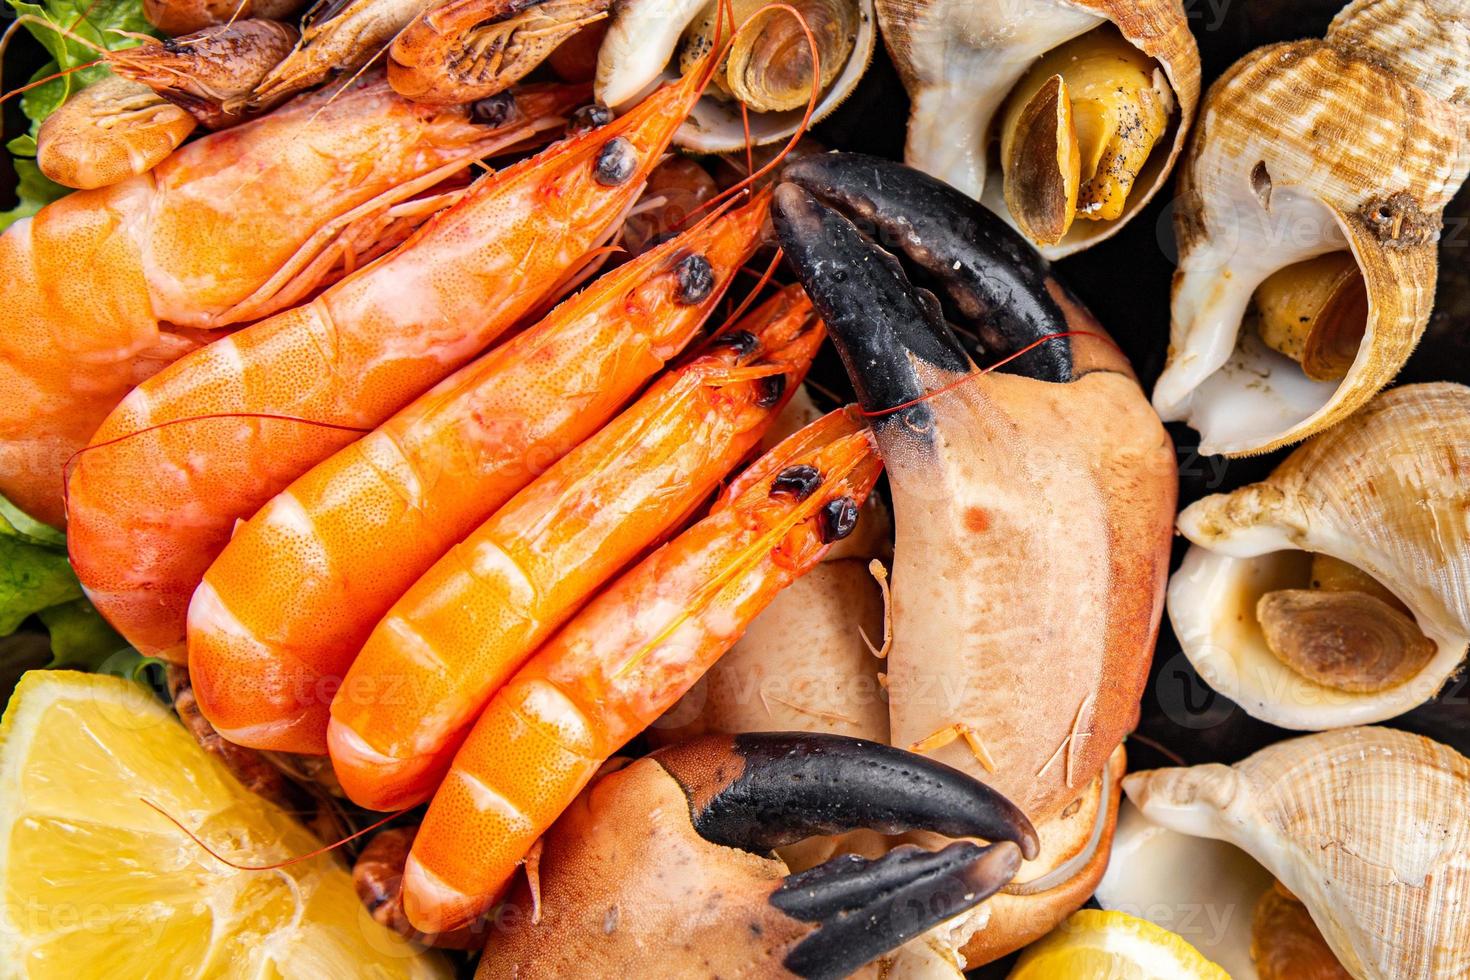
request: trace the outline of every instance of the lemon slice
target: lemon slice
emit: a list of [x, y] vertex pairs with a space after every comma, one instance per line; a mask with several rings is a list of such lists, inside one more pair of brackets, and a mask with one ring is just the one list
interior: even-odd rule
[[239, 871], [210, 856], [143, 800], [149, 799], [190, 828], [219, 853], [243, 865], [275, 863], [320, 847], [316, 839], [280, 809], [244, 789], [143, 686], [119, 678], [56, 670], [28, 672], [15, 689], [0, 729], [0, 978], [251, 978], [409, 980], [450, 977], [447, 963], [376, 924], [357, 899], [349, 873], [333, 855], [323, 855], [273, 871]]
[[1116, 911], [1086, 909], [1075, 912], [1052, 932], [1023, 952], [1008, 980], [1185, 980], [1231, 980], [1227, 972], [1206, 958], [1180, 936], [1147, 921]]

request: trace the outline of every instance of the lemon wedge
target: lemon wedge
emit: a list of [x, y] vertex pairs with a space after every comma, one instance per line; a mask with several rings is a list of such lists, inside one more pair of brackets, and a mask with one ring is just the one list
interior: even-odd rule
[[1180, 936], [1148, 921], [1115, 911], [1085, 909], [1077, 911], [1052, 932], [1023, 952], [1008, 980], [1230, 980], [1228, 972], [1206, 958]]
[[416, 980], [451, 976], [444, 960], [396, 936], [372, 920], [355, 895], [350, 875], [336, 858], [326, 854], [272, 871], [239, 871], [214, 858], [143, 801], [149, 799], [234, 862], [253, 866], [278, 862], [315, 850], [321, 844], [282, 810], [249, 792], [195, 742], [169, 710], [142, 686], [120, 678], [56, 670], [28, 672], [17, 687], [0, 724], [0, 978], [84, 980], [91, 978], [296, 978]]

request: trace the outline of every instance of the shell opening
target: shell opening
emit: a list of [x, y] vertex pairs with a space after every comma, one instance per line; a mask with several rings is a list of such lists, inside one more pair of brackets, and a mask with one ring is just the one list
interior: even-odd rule
[[[726, 153], [788, 139], [801, 125], [811, 92], [812, 70], [807, 39], [788, 11], [761, 10], [770, 0], [733, 0], [733, 14], [741, 32], [673, 142], [696, 153]], [[660, 82], [675, 80], [710, 51], [720, 15], [719, 3], [681, 0], [671, 8], [665, 0], [624, 0], [614, 5], [608, 39], [599, 54], [597, 96], [615, 106], [630, 103]], [[821, 121], [852, 93], [870, 63], [877, 36], [874, 0], [782, 0], [802, 13], [819, 45], [821, 94], [810, 121]], [[727, 13], [722, 37], [729, 38], [729, 17]]]
[[1251, 313], [1258, 334], [1267, 347], [1296, 361], [1311, 381], [1336, 381], [1345, 377], [1355, 360], [1367, 328], [1368, 302], [1366, 283], [1350, 252], [1337, 251], [1288, 266], [1268, 277], [1254, 292]]
[[1205, 681], [1256, 717], [1287, 728], [1318, 729], [1379, 721], [1407, 710], [1431, 698], [1463, 650], [1463, 643], [1417, 614], [1393, 591], [1350, 562], [1297, 549], [1285, 536], [1262, 531], [1250, 543], [1251, 557], [1235, 557], [1194, 544], [1168, 587], [1168, 612], [1186, 655]]
[[1174, 94], [1158, 63], [1135, 47], [1109, 22], [1055, 47], [1033, 64], [1012, 89], [1000, 116], [999, 149], [1004, 204], [1019, 229], [1038, 245], [1056, 245], [1069, 233], [1075, 221], [1110, 222], [1122, 218], [1135, 186], [1150, 187], [1153, 181], [1142, 179], [1147, 168], [1167, 153], [1175, 107]]
[[1278, 881], [1261, 896], [1253, 914], [1250, 953], [1259, 980], [1347, 980], [1351, 977], [1334, 954], [1304, 904]]
[[1175, 352], [1155, 388], [1154, 405], [1166, 421], [1184, 420], [1201, 433], [1201, 453], [1256, 453], [1287, 442], [1329, 412], [1336, 398], [1373, 370], [1376, 301], [1368, 286], [1360, 256], [1349, 250], [1349, 230], [1341, 217], [1312, 193], [1274, 179], [1263, 161], [1241, 173], [1231, 199], [1217, 206], [1230, 222], [1230, 231], [1182, 256], [1173, 302]]
[[1195, 836], [1168, 829], [1145, 818], [1127, 798], [1121, 804], [1109, 864], [1094, 896], [1102, 907], [1144, 918], [1179, 935], [1238, 980], [1246, 980], [1252, 976], [1250, 911], [1272, 887], [1273, 875], [1243, 850], [1226, 841]]
[[[760, 113], [790, 111], [805, 107], [811, 90], [813, 69], [810, 48], [794, 18], [779, 11], [767, 9], [767, 0], [733, 0], [733, 17], [740, 31], [726, 58], [714, 74], [712, 92], [744, 103], [751, 111]], [[848, 61], [856, 45], [859, 9], [851, 0], [792, 0], [791, 5], [801, 13], [819, 44], [820, 86], [824, 96]], [[718, 3], [710, 3], [685, 32], [680, 64], [684, 74], [694, 70], [714, 44], [720, 9]]]

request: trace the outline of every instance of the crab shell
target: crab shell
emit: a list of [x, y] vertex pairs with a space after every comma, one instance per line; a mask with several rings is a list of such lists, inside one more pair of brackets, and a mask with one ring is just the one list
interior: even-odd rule
[[[1411, 980], [1470, 976], [1470, 760], [1435, 741], [1399, 731], [1370, 727], [1320, 733], [1277, 743], [1232, 766], [1213, 764], [1136, 773], [1124, 778], [1124, 790], [1146, 821], [1178, 834], [1223, 841], [1246, 853], [1302, 901], [1342, 966], [1356, 978]], [[1260, 873], [1204, 841], [1194, 848], [1131, 820], [1118, 844], [1120, 860], [1098, 891], [1104, 906], [1183, 910], [1196, 900], [1208, 910], [1229, 901], [1253, 901], [1263, 889]], [[1250, 979], [1236, 950], [1231, 975]], [[1252, 907], [1228, 910], [1248, 921]], [[1176, 877], [1180, 867], [1189, 869], [1189, 880]]]
[[1198, 50], [1180, 0], [1007, 0], [1003, 3], [968, 0], [876, 0], [884, 40], [912, 102], [905, 161], [963, 191], [1015, 226], [1003, 199], [1000, 170], [988, 158], [995, 140], [994, 122], [1009, 93], [1031, 65], [1050, 50], [1108, 21], [1115, 24], [1125, 39], [1159, 63], [1178, 101], [1166, 140], [1169, 151], [1153, 153], [1130, 194], [1123, 215], [1112, 221], [1076, 221], [1061, 242], [1038, 250], [1051, 259], [1073, 254], [1113, 235], [1161, 188], [1184, 144], [1200, 95], [1200, 66]]
[[[879, 678], [884, 665], [868, 644], [881, 644], [884, 607], [879, 589], [862, 557], [828, 560], [788, 588], [753, 622], [742, 639], [648, 732], [656, 744], [670, 744], [708, 733], [800, 731], [848, 735], [889, 743], [889, 712]], [[1104, 874], [1127, 761], [1120, 745], [1097, 776], [1051, 819], [1036, 824], [1041, 846], [1037, 859], [1024, 863], [1012, 883], [973, 912], [903, 946], [884, 961], [888, 976], [958, 977], [962, 968], [990, 962], [1039, 938], [1085, 902]], [[947, 842], [933, 834], [908, 834], [893, 838], [862, 830], [841, 835], [813, 838], [780, 849], [780, 856], [793, 871], [803, 871], [844, 852], [874, 858], [905, 842], [934, 850]], [[787, 407], [782, 418], [801, 410]]]
[[[657, 83], [677, 80], [677, 50], [685, 29], [707, 5], [708, 0], [622, 0], [614, 5], [607, 34], [599, 52], [595, 90], [597, 100], [616, 109], [636, 102]], [[674, 138], [675, 144], [694, 153], [720, 153], [742, 150], [747, 146], [746, 130], [739, 104], [706, 95], [700, 99]], [[858, 7], [857, 35], [844, 67], [820, 97], [810, 120], [814, 124], [829, 115], [853, 92], [870, 64], [877, 36], [874, 0], [852, 0]], [[805, 108], [785, 112], [749, 113], [749, 141], [754, 147], [787, 139], [798, 131], [805, 114]]]
[[1075, 380], [1062, 384], [1002, 373], [980, 374], [929, 402], [944, 438], [931, 450], [883, 443], [897, 527], [892, 591], [895, 640], [887, 663], [892, 741], [899, 746], [915, 744], [954, 722], [969, 722], [996, 764], [989, 773], [961, 739], [934, 751], [934, 757], [993, 785], [1039, 822], [1069, 806], [1136, 723], [1161, 609], [1176, 478], [1172, 448], [1124, 358], [1093, 322], [1086, 328], [1099, 336], [1073, 338]]
[[[1442, 212], [1470, 169], [1470, 5], [1463, 0], [1355, 0], [1335, 18], [1324, 40], [1306, 40], [1261, 48], [1238, 62], [1210, 89], [1179, 182], [1179, 204], [1174, 216], [1180, 263], [1174, 284], [1169, 362], [1155, 389], [1154, 404], [1166, 421], [1184, 420], [1200, 432], [1203, 453], [1250, 454], [1296, 442], [1349, 416], [1389, 381], [1402, 366], [1425, 329], [1433, 300]], [[1339, 381], [1310, 381], [1295, 362], [1264, 347], [1241, 324], [1256, 286], [1286, 265], [1349, 248], [1365, 279], [1369, 304], [1367, 330], [1347, 375]]]
[[[1394, 388], [1373, 399], [1360, 413], [1297, 448], [1265, 481], [1200, 500], [1180, 513], [1177, 527], [1194, 544], [1168, 585], [1168, 612], [1186, 655], [1207, 684], [1239, 703], [1252, 716], [1282, 727], [1314, 730], [1381, 721], [1429, 701], [1461, 662], [1470, 643], [1470, 387], [1438, 382]], [[1421, 632], [1436, 643], [1436, 653], [1412, 680], [1376, 693], [1349, 693], [1317, 685], [1289, 669], [1267, 648], [1255, 617], [1256, 600], [1267, 590], [1301, 585], [1290, 579], [1295, 551], [1328, 554], [1372, 575], [1408, 606]]]
[[[887, 743], [890, 725], [877, 676], [883, 662], [874, 658], [862, 637], [879, 642], [882, 608], [877, 589], [863, 561], [847, 559], [824, 563], [789, 588], [753, 622], [743, 639], [649, 732], [658, 745], [709, 733], [800, 731], [849, 735]], [[910, 968], [918, 978], [958, 977], [961, 969], [991, 962], [1041, 937], [1087, 900], [1106, 869], [1127, 758], [1119, 745], [1100, 773], [1051, 819], [1036, 823], [1041, 849], [1036, 859], [1023, 863], [1014, 881], [971, 913], [903, 946], [885, 960], [891, 978]], [[840, 835], [812, 838], [780, 849], [779, 854], [792, 871], [804, 871], [842, 853], [876, 858], [898, 844], [911, 843], [934, 851], [949, 842], [936, 835], [917, 832], [893, 837], [862, 830]]]

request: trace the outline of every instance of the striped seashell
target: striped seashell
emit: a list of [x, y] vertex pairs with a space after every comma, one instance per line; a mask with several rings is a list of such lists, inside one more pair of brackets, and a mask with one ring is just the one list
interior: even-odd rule
[[986, 159], [997, 136], [999, 114], [1008, 96], [1030, 67], [1051, 50], [1102, 25], [1112, 23], [1127, 41], [1160, 64], [1175, 102], [1170, 129], [1139, 175], [1121, 216], [1113, 221], [1076, 221], [1059, 242], [1038, 248], [1050, 260], [1072, 254], [1113, 235], [1161, 188], [1184, 145], [1200, 94], [1200, 58], [1180, 0], [1007, 0], [998, 3], [969, 0], [875, 0], [884, 40], [912, 101], [905, 160], [976, 198], [1015, 227], [1003, 195], [999, 170]]
[[[1248, 854], [1304, 904], [1342, 968], [1359, 980], [1436, 980], [1470, 975], [1470, 761], [1456, 751], [1422, 736], [1377, 727], [1353, 728], [1295, 738], [1270, 746], [1233, 766], [1209, 765], [1138, 772], [1124, 778], [1124, 791], [1148, 822], [1190, 837], [1226, 841]], [[1119, 898], [1145, 906], [1158, 901], [1216, 903], [1236, 893], [1234, 882], [1209, 872], [1182, 847], [1170, 852], [1174, 861], [1195, 868], [1195, 896], [1188, 896], [1176, 888], [1166, 900], [1162, 891], [1149, 894], [1147, 866], [1124, 869], [1126, 876], [1110, 873], [1099, 893], [1105, 905], [1115, 907]], [[1134, 861], [1162, 858], [1164, 852], [1135, 846], [1133, 827], [1118, 851]], [[1228, 867], [1217, 860], [1208, 869], [1216, 873]], [[1249, 865], [1227, 873], [1252, 875]], [[1157, 868], [1165, 876], [1177, 869]]]
[[[1295, 442], [1348, 417], [1394, 377], [1423, 333], [1432, 306], [1442, 212], [1470, 170], [1470, 0], [1354, 0], [1335, 18], [1325, 38], [1267, 46], [1243, 58], [1210, 88], [1179, 182], [1179, 201], [1174, 220], [1180, 258], [1174, 284], [1169, 362], [1154, 391], [1154, 405], [1166, 421], [1185, 420], [1201, 433], [1201, 452], [1237, 455], [1262, 452]], [[1347, 352], [1341, 377], [1312, 379], [1294, 359], [1266, 346], [1244, 323], [1257, 287], [1281, 270], [1320, 255], [1350, 251], [1366, 290], [1366, 326]]]

